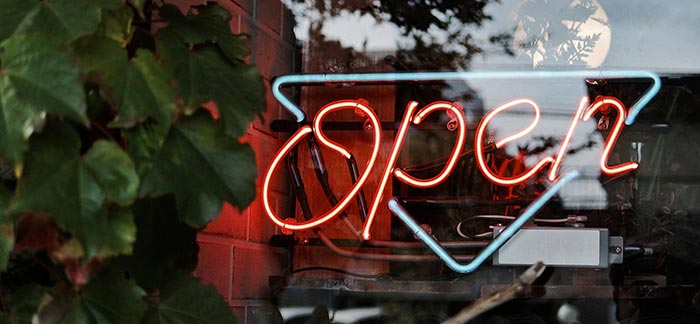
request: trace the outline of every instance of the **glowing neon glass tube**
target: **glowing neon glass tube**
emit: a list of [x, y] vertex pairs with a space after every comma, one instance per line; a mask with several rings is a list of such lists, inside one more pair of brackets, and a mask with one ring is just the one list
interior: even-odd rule
[[547, 156], [540, 159], [530, 170], [525, 172], [518, 176], [506, 177], [502, 177], [495, 174], [488, 167], [484, 154], [484, 135], [491, 120], [501, 113], [516, 106], [523, 105], [530, 106], [534, 112], [534, 118], [530, 125], [521, 130], [507, 136], [495, 144], [497, 148], [501, 148], [508, 143], [523, 136], [535, 128], [540, 118], [540, 108], [533, 100], [525, 98], [509, 101], [494, 108], [485, 115], [477, 127], [474, 145], [475, 154], [478, 167], [484, 176], [493, 183], [503, 186], [510, 186], [519, 184], [526, 181], [537, 173], [548, 164], [553, 162], [554, 160], [551, 156]]
[[561, 143], [558, 153], [550, 169], [548, 177], [549, 181], [554, 181], [556, 179], [558, 171], [565, 156], [571, 140], [579, 121], [582, 117], [583, 112], [588, 102], [588, 97], [582, 97], [580, 101], [577, 109], [573, 117], [569, 127], [565, 136]]
[[[283, 229], [294, 230], [304, 230], [319, 226], [337, 216], [349, 205], [367, 180], [378, 156], [381, 138], [381, 123], [372, 109], [365, 105], [353, 100], [344, 100], [329, 104], [320, 109], [314, 121], [315, 129], [305, 125], [297, 131], [282, 147], [274, 157], [264, 177], [262, 190], [263, 194], [263, 205], [265, 213], [272, 222]], [[358, 109], [367, 115], [373, 127], [373, 148], [365, 169], [358, 180], [331, 210], [310, 220], [298, 223], [287, 222], [281, 219], [273, 210], [270, 204], [269, 192], [272, 175], [284, 156], [305, 137], [312, 133], [316, 135], [322, 145], [344, 156], [351, 154], [338, 144], [331, 141], [324, 136], [320, 128], [322, 119], [329, 113], [348, 109]]]
[[443, 111], [450, 112], [450, 115], [457, 119], [458, 124], [457, 128], [458, 132], [455, 144], [452, 149], [451, 153], [443, 170], [437, 175], [429, 179], [418, 179], [406, 173], [398, 168], [394, 170], [394, 176], [401, 181], [416, 188], [428, 188], [436, 186], [444, 181], [451, 173], [454, 169], [465, 143], [467, 134], [467, 125], [461, 109], [457, 108], [454, 103], [444, 102], [435, 102], [425, 107], [419, 111], [413, 119], [413, 124], [419, 125], [426, 116], [436, 111]]
[[394, 168], [411, 122], [415, 110], [418, 103], [414, 101], [410, 101], [407, 105], [398, 131], [393, 144], [390, 154], [375, 192], [375, 196], [369, 209], [366, 222], [363, 227], [362, 236], [365, 240], [370, 240], [370, 230], [382, 199], [384, 191]]
[[596, 99], [589, 109], [585, 113], [582, 120], [586, 121], [590, 119], [594, 113], [608, 107], [614, 107], [618, 114], [612, 129], [606, 140], [603, 152], [601, 156], [599, 165], [602, 172], [609, 176], [616, 176], [637, 169], [639, 165], [635, 162], [627, 162], [619, 164], [615, 166], [608, 166], [608, 160], [613, 148], [619, 137], [626, 117], [626, 110], [623, 103], [615, 97], [605, 96]]

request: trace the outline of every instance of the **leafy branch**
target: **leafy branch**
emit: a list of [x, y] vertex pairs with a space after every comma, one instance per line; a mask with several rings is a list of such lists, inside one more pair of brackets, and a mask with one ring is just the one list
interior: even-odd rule
[[[231, 15], [214, 2], [193, 7], [185, 14], [172, 5], [140, 0], [0, 0], [0, 95], [0, 214], [0, 298], [1, 304], [0, 323], [27, 323], [37, 318], [41, 323], [85, 323], [236, 322], [231, 310], [212, 287], [205, 287], [188, 274], [196, 263], [196, 231], [217, 217], [225, 200], [242, 209], [254, 199], [256, 171], [252, 148], [237, 141], [254, 117], [265, 109], [263, 80], [256, 67], [245, 63], [247, 36], [230, 33]], [[216, 105], [214, 113], [201, 107], [210, 101]]]

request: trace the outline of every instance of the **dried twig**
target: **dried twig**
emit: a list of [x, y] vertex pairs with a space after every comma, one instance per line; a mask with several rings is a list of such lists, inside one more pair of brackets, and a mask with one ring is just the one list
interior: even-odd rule
[[442, 324], [463, 324], [475, 318], [481, 314], [514, 298], [537, 279], [542, 274], [546, 267], [542, 262], [537, 262], [526, 270], [520, 277], [516, 279], [513, 283], [491, 295], [482, 298], [462, 309], [459, 313], [443, 322]]

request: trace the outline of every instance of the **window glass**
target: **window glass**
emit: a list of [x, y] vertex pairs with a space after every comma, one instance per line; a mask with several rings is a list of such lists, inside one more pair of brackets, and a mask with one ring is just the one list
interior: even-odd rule
[[[480, 314], [477, 323], [593, 323], [696, 322], [699, 318], [700, 218], [700, 129], [699, 125], [700, 63], [700, 1], [639, 2], [634, 0], [370, 1], [284, 1], [294, 18], [294, 32], [302, 51], [299, 72], [312, 77], [290, 80], [276, 96], [303, 110], [303, 115], [273, 122], [284, 138], [293, 138], [306, 125], [310, 131], [283, 155], [273, 176], [288, 179], [297, 201], [278, 209], [277, 220], [286, 224], [319, 224], [274, 237], [276, 243], [288, 247], [292, 260], [289, 275], [271, 280], [279, 289], [275, 298], [287, 323], [304, 323], [328, 311], [334, 323], [439, 323], [492, 293], [513, 285], [529, 266], [544, 257], [551, 262], [533, 285], [526, 285], [512, 302], [496, 301], [496, 309]], [[504, 230], [524, 216], [531, 216], [514, 235], [474, 270], [466, 267]], [[421, 230], [410, 228], [408, 221], [386, 206], [392, 197]], [[344, 212], [320, 222], [320, 216], [347, 201]], [[353, 159], [323, 142], [325, 136], [349, 152]], [[417, 112], [435, 106], [436, 111], [416, 120]], [[444, 173], [438, 184], [420, 185]], [[345, 200], [357, 186], [363, 190]], [[555, 186], [552, 198], [542, 198]], [[449, 257], [438, 258], [443, 247]]]

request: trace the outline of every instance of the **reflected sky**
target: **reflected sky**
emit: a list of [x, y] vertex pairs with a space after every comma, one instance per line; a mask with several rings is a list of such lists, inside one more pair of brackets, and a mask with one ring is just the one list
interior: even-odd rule
[[[661, 2], [630, 0], [573, 0], [569, 2], [550, 0], [504, 0], [489, 3], [483, 11], [492, 18], [478, 24], [458, 25], [450, 21], [443, 31], [433, 25], [428, 30], [430, 41], [450, 50], [463, 51], [468, 48], [450, 45], [447, 38], [461, 28], [470, 35], [482, 52], [467, 57], [468, 68], [474, 71], [554, 70], [595, 68], [604, 70], [633, 69], [652, 70], [660, 73], [671, 72], [698, 73], [700, 69], [700, 1], [690, 0], [676, 0]], [[302, 44], [317, 41], [337, 41], [341, 46], [376, 58], [414, 48], [417, 42], [401, 28], [390, 22], [390, 18], [380, 10], [381, 2], [368, 0], [349, 0], [344, 2], [349, 10], [337, 8], [331, 14], [329, 9], [335, 2], [327, 2], [326, 11], [319, 10], [319, 2], [283, 0], [296, 17], [295, 35]], [[471, 103], [464, 102], [470, 129], [475, 129], [483, 112], [514, 98], [529, 97], [538, 102], [544, 114], [540, 123], [527, 137], [508, 145], [505, 152], [515, 157], [521, 147], [537, 145], [537, 138], [561, 139], [565, 134], [580, 97], [589, 95], [586, 83], [580, 79], [565, 80], [521, 80], [517, 81], [471, 80], [449, 83], [442, 93], [442, 100], [457, 100], [462, 93], [474, 93], [476, 98]], [[573, 169], [581, 171], [584, 177], [561, 193], [567, 208], [603, 208], [608, 204], [605, 191], [600, 184], [598, 163], [605, 141], [594, 120], [580, 123], [569, 147], [583, 146], [591, 142], [595, 144], [567, 157], [562, 164], [560, 174]], [[499, 138], [526, 126], [529, 116], [525, 108], [500, 115], [488, 127]], [[488, 38], [501, 34], [509, 35], [508, 45], [510, 53], [499, 44], [490, 42]], [[556, 145], [535, 156], [528, 157], [527, 163], [532, 164], [544, 155], [555, 155], [558, 149]], [[425, 12], [441, 18], [441, 12]]]
[[[692, 0], [654, 1], [622, 0], [596, 0], [607, 16], [610, 34], [610, 48], [600, 69], [650, 69], [660, 72], [700, 72], [700, 36], [696, 31], [700, 25], [700, 2]], [[409, 49], [416, 43], [410, 38], [402, 36], [401, 29], [380, 14], [371, 14], [366, 10], [342, 11], [339, 15], [332, 17], [317, 10], [312, 1], [299, 3], [289, 0], [284, 3], [295, 13], [296, 21], [295, 34], [301, 42], [309, 40], [309, 28], [314, 22], [323, 21], [322, 34], [329, 40], [338, 40], [343, 46], [353, 48], [359, 52], [392, 52], [400, 48]], [[516, 48], [516, 56], [509, 56], [487, 41], [490, 36], [500, 33], [515, 34], [518, 24], [516, 12], [527, 2], [541, 7], [542, 18], [555, 19], [556, 15], [566, 16], [564, 12], [558, 13], [554, 4], [560, 2], [548, 0], [504, 0], [488, 4], [485, 10], [493, 19], [480, 26], [449, 26], [450, 29], [465, 28], [485, 51], [473, 57], [470, 68], [478, 70], [532, 69], [532, 59], [521, 49]], [[446, 32], [432, 27], [429, 32], [440, 40]], [[560, 68], [568, 66], [566, 61], [541, 68]], [[550, 37], [562, 36], [559, 32]]]

